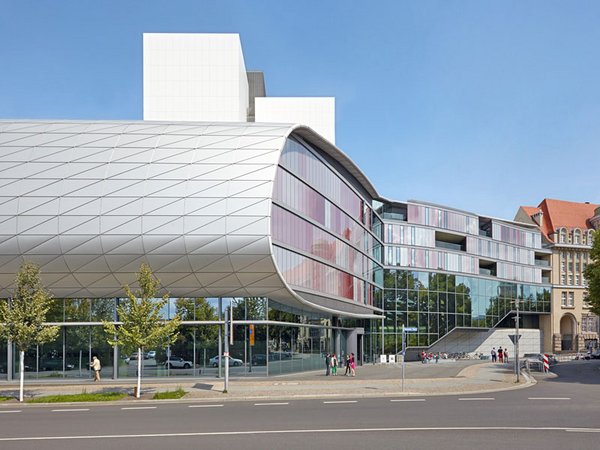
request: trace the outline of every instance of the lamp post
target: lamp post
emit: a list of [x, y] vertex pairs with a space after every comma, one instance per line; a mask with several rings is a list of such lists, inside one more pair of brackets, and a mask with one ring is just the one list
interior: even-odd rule
[[518, 298], [515, 300], [516, 308], [515, 331], [515, 362], [516, 378], [516, 382], [519, 383], [520, 381], [520, 375], [519, 352], [519, 305], [520, 301]]

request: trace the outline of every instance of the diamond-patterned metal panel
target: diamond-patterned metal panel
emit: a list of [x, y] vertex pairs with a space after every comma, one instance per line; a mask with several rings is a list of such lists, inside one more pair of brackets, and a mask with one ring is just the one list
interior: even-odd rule
[[[177, 124], [138, 122], [91, 122], [1, 121], [0, 127], [0, 297], [10, 296], [16, 270], [24, 259], [40, 264], [44, 280], [56, 297], [105, 297], [122, 295], [123, 279], [132, 284], [141, 261], [148, 262], [172, 296], [203, 295], [255, 295], [262, 279], [269, 281], [264, 294], [278, 290], [283, 298], [294, 298], [282, 281], [275, 287], [271, 276], [276, 272], [270, 252], [270, 199], [276, 165], [290, 126], [267, 124]], [[269, 265], [269, 273], [253, 272], [252, 265], [258, 262]], [[246, 291], [244, 284], [252, 285], [252, 291]]]

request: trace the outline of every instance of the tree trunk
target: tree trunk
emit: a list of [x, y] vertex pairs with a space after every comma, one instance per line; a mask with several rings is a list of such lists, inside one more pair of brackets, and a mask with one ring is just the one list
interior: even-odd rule
[[141, 394], [141, 383], [142, 363], [142, 348], [138, 348], [138, 372], [137, 383], [136, 398], [140, 398]]
[[25, 372], [24, 363], [24, 352], [22, 349], [20, 352], [20, 386], [19, 401], [22, 402], [24, 401], [24, 370]]

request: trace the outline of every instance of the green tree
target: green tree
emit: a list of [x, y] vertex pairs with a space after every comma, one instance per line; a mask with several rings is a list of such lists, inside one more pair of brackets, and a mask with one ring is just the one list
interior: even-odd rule
[[587, 266], [584, 272], [588, 287], [586, 298], [586, 300], [591, 306], [591, 311], [597, 315], [600, 315], [600, 231], [596, 230], [593, 234], [593, 245], [590, 253], [591, 261]]
[[[197, 326], [187, 325], [182, 328], [177, 340], [171, 348], [173, 354], [191, 358], [190, 343], [196, 341], [196, 350], [217, 348], [218, 330], [218, 325], [201, 325]], [[198, 298], [178, 298], [175, 302], [176, 311], [183, 321], [217, 321], [218, 317], [217, 310], [204, 298], [200, 297]]]
[[142, 264], [137, 275], [139, 290], [133, 293], [128, 285], [123, 287], [128, 300], [117, 307], [118, 317], [120, 324], [104, 321], [103, 326], [108, 337], [107, 342], [113, 346], [119, 345], [125, 352], [137, 351], [137, 382], [136, 397], [139, 398], [141, 393], [141, 377], [144, 348], [155, 347], [165, 347], [175, 342], [178, 336], [177, 330], [180, 325], [180, 318], [177, 314], [170, 320], [165, 320], [161, 315], [161, 310], [168, 301], [168, 295], [164, 294], [161, 300], [155, 299], [160, 281], [153, 275], [149, 265]]
[[41, 282], [39, 267], [31, 263], [24, 263], [17, 274], [16, 279], [16, 289], [10, 302], [0, 302], [0, 337], [6, 338], [14, 343], [19, 352], [20, 358], [20, 386], [19, 401], [23, 402], [24, 376], [24, 353], [30, 346], [43, 344], [55, 340], [58, 334], [59, 327], [45, 325], [46, 316], [52, 304], [52, 297], [44, 288]]

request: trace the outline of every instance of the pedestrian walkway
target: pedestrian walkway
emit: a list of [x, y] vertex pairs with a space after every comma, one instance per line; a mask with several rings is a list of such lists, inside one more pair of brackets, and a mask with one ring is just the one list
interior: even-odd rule
[[[405, 381], [403, 383], [401, 365], [368, 365], [357, 367], [357, 377], [335, 376], [325, 376], [324, 371], [292, 374], [266, 378], [230, 378], [228, 394], [223, 394], [224, 380], [220, 378], [178, 379], [144, 379], [142, 386], [143, 397], [148, 400], [155, 392], [173, 390], [180, 387], [188, 392], [184, 399], [195, 400], [239, 400], [325, 397], [340, 398], [352, 398], [407, 395], [444, 395], [478, 393], [518, 388], [533, 383], [526, 377], [521, 377], [521, 383], [517, 385], [512, 366], [504, 364], [458, 361], [454, 363], [424, 365], [420, 363], [406, 363]], [[86, 382], [79, 380], [42, 381], [28, 380], [25, 384], [26, 397], [35, 397], [45, 395], [89, 393], [114, 391], [131, 393], [136, 379], [104, 380], [100, 383]], [[0, 395], [15, 396], [18, 391], [18, 381], [0, 382]], [[0, 402], [0, 408], [6, 402]]]

